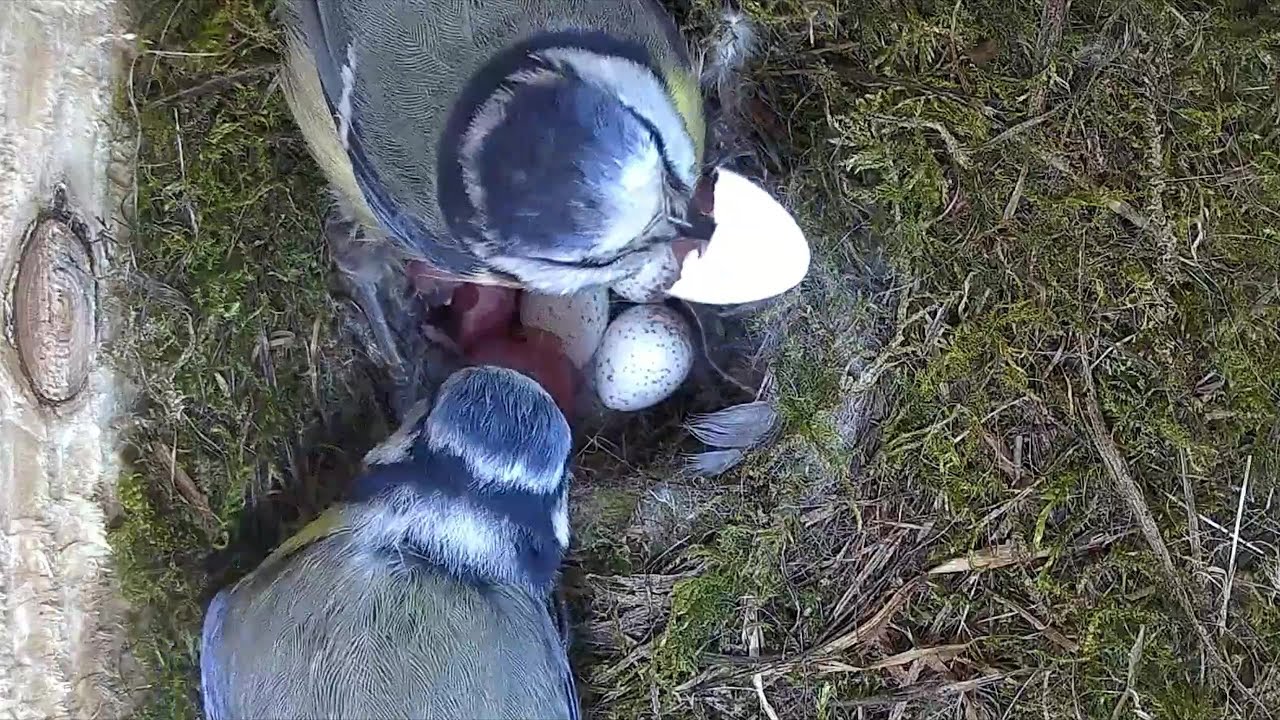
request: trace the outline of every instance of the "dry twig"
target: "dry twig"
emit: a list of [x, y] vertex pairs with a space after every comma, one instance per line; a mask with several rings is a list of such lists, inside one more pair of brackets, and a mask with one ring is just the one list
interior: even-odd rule
[[[1175, 566], [1152, 512], [1145, 501], [1143, 494], [1116, 445], [1102, 414], [1092, 373], [1087, 362], [1082, 373], [1085, 391], [1081, 405], [1086, 431], [1108, 474], [1128, 506], [1148, 545], [1158, 561], [1162, 573], [1174, 596], [1196, 633], [1212, 666], [1228, 680], [1242, 696], [1261, 709], [1266, 717], [1272, 717], [1271, 713], [1244, 684], [1232, 669], [1203, 622], [1197, 604]], [[1090, 356], [1083, 340], [1081, 344], [1081, 357], [1086, 359]]]
[[1228, 620], [1228, 611], [1235, 572], [1236, 563], [1240, 539], [1241, 523], [1250, 479], [1253, 456], [1247, 456], [1243, 480], [1241, 485], [1233, 532], [1228, 566], [1222, 596], [1220, 624], [1220, 632], [1225, 633]]

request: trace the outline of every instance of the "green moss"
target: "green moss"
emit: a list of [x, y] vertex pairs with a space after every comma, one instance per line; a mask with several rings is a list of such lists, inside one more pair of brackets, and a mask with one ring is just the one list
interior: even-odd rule
[[672, 601], [672, 618], [666, 628], [655, 652], [655, 670], [662, 686], [669, 686], [693, 677], [701, 666], [701, 656], [715, 635], [723, 629], [725, 619], [730, 616], [738, 599], [734, 580], [721, 572], [714, 572], [706, 575], [681, 581], [674, 590]]
[[116, 555], [117, 569], [124, 598], [141, 613], [135, 619], [138, 641], [134, 652], [151, 673], [147, 712], [153, 717], [178, 718], [195, 718], [190, 674], [198, 659], [198, 629], [201, 613], [192, 577], [172, 559], [193, 555], [207, 540], [187, 523], [176, 523], [164, 515], [152, 496], [149, 479], [137, 473], [126, 473], [120, 477], [117, 491], [122, 510], [122, 522], [111, 531], [109, 538]]
[[633, 519], [638, 500], [639, 488], [617, 488], [605, 486], [594, 486], [574, 496], [574, 540], [579, 562], [591, 572], [601, 574], [626, 574], [636, 569], [631, 547], [627, 544], [624, 532]]
[[[122, 585], [135, 608], [136, 652], [154, 678], [140, 717], [196, 717], [196, 655], [203, 600], [237, 570], [237, 554], [221, 558], [218, 549], [245, 544], [245, 504], [264, 508], [272, 498], [324, 492], [299, 487], [296, 478], [310, 467], [304, 436], [323, 419], [342, 413], [349, 390], [341, 376], [350, 362], [332, 342], [335, 311], [327, 290], [329, 267], [319, 229], [327, 198], [278, 90], [270, 93], [276, 45], [270, 22], [271, 2], [263, 0], [189, 1], [146, 4], [139, 16], [140, 56], [121, 106], [138, 123], [137, 211], [131, 242], [130, 331], [115, 351], [123, 367], [137, 370], [139, 429], [132, 439], [138, 451], [121, 485], [122, 511], [109, 537], [120, 559]], [[175, 488], [175, 471], [188, 476], [212, 513], [200, 510]], [[310, 508], [285, 513], [294, 520]]]
[[778, 407], [785, 432], [821, 449], [824, 455], [834, 460], [841, 449], [831, 415], [841, 396], [839, 355], [832, 350], [832, 345], [827, 344], [824, 352], [801, 352], [798, 347], [785, 354], [779, 364], [778, 380], [780, 389]]
[[702, 654], [714, 650], [730, 631], [737, 618], [736, 608], [748, 598], [761, 602], [770, 600], [780, 587], [781, 580], [776, 571], [781, 537], [774, 531], [753, 532], [746, 526], [730, 524], [723, 529], [713, 545], [700, 549], [696, 554], [705, 564], [705, 570], [697, 576], [680, 581], [675, 587], [671, 602], [671, 617], [654, 649], [653, 674], [660, 688], [672, 688], [694, 677], [704, 666]]
[[[1089, 676], [1089, 684], [1082, 695], [1081, 704], [1088, 716], [1105, 716], [1113, 710], [1128, 682], [1127, 674], [1134, 647], [1141, 629], [1143, 636], [1140, 658], [1135, 668], [1133, 688], [1144, 704], [1162, 711], [1162, 716], [1190, 718], [1206, 718], [1218, 716], [1208, 688], [1187, 675], [1183, 655], [1189, 648], [1178, 623], [1170, 618], [1170, 610], [1162, 608], [1144, 609], [1124, 603], [1097, 609], [1091, 614], [1082, 645], [1082, 659], [1095, 667], [1099, 674]], [[1108, 677], [1101, 675], [1107, 672], [1116, 673]]]
[[[937, 521], [948, 527], [936, 550], [950, 558], [1013, 539], [1052, 553], [1038, 572], [992, 573], [984, 589], [1032, 595], [1068, 636], [1088, 640], [1077, 658], [1038, 640], [1000, 642], [995, 657], [1014, 667], [1067, 661], [1101, 693], [1085, 715], [1109, 715], [1127, 671], [1128, 654], [1138, 626], [1148, 625], [1149, 647], [1138, 682], [1144, 706], [1187, 717], [1214, 715], [1227, 701], [1220, 692], [1187, 693], [1197, 675], [1186, 616], [1165, 602], [1097, 592], [1098, 576], [1138, 594], [1163, 583], [1141, 543], [1097, 558], [1074, 549], [1107, 527], [1132, 522], [1087, 441], [1080, 415], [1084, 371], [1095, 377], [1107, 422], [1171, 544], [1185, 537], [1186, 511], [1165, 499], [1182, 497], [1182, 472], [1193, 473], [1198, 510], [1227, 513], [1246, 458], [1274, 465], [1278, 371], [1274, 283], [1280, 264], [1273, 210], [1278, 204], [1272, 82], [1280, 39], [1273, 21], [1250, 22], [1191, 3], [1073, 1], [1062, 39], [1039, 61], [1036, 46], [1043, 3], [828, 3], [760, 2], [749, 6], [783, 42], [763, 62], [771, 105], [785, 109], [797, 197], [840, 198], [798, 205], [824, 258], [840, 252], [827, 238], [849, 217], [830, 207], [857, 201], [910, 287], [901, 317], [924, 316], [903, 329], [905, 340], [874, 476], [893, 486], [922, 486], [943, 501]], [[788, 436], [815, 443], [814, 421], [839, 402], [805, 382], [790, 383]], [[822, 337], [802, 327], [783, 353], [782, 372], [805, 377], [840, 363], [821, 350]], [[1016, 441], [1026, 441], [1021, 487], [998, 464], [991, 446], [1002, 444], [1011, 459]], [[1001, 510], [1022, 489], [1030, 494], [1020, 504]], [[1269, 624], [1254, 611], [1254, 632]]]

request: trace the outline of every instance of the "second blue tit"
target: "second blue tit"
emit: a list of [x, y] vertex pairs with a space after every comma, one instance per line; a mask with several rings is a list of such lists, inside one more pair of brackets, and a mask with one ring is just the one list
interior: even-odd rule
[[706, 132], [701, 93], [686, 44], [658, 0], [284, 0], [281, 9], [288, 42], [283, 88], [309, 146], [348, 214], [372, 233], [452, 278], [564, 294], [629, 278], [683, 233], [703, 160]]
[[483, 367], [460, 370], [445, 382], [433, 403], [420, 405], [393, 436], [366, 456], [366, 470], [349, 501], [333, 508], [284, 544], [250, 575], [217, 595], [206, 613], [201, 650], [202, 691], [207, 720], [342, 718], [530, 718], [579, 718], [579, 706], [555, 600], [560, 566], [569, 541], [567, 498], [571, 436], [567, 423], [548, 394], [527, 377], [506, 369]]

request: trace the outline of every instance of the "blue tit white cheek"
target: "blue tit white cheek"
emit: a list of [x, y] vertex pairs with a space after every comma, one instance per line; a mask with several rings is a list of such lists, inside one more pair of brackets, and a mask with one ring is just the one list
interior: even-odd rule
[[[543, 493], [496, 485], [482, 485], [479, 489], [466, 474], [465, 463], [454, 456], [417, 457], [398, 465], [375, 466], [361, 480], [352, 496], [359, 504], [350, 511], [353, 536], [359, 539], [359, 545], [376, 554], [368, 556], [368, 562], [385, 563], [388, 556], [402, 556], [445, 568], [451, 575], [480, 582], [513, 583], [546, 590], [554, 581], [567, 541], [567, 510], [564, 487]], [[424, 476], [433, 479], [429, 487], [421, 483]]]

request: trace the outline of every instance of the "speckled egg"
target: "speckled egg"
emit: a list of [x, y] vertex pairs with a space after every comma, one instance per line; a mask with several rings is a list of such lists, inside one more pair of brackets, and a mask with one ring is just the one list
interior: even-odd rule
[[605, 288], [597, 288], [570, 295], [553, 295], [529, 292], [523, 294], [520, 305], [520, 321], [525, 326], [547, 331], [561, 339], [564, 353], [577, 368], [585, 367], [600, 344], [608, 323], [608, 296]]
[[690, 326], [677, 312], [663, 305], [637, 305], [621, 313], [608, 327], [597, 351], [594, 376], [596, 389], [605, 407], [620, 411], [636, 411], [650, 407], [671, 396], [687, 377], [693, 364], [693, 346]]
[[635, 303], [648, 303], [660, 301], [666, 296], [666, 290], [678, 279], [680, 272], [680, 265], [670, 245], [664, 245], [654, 250], [653, 257], [633, 276], [617, 282], [612, 287], [613, 291], [625, 300]]

